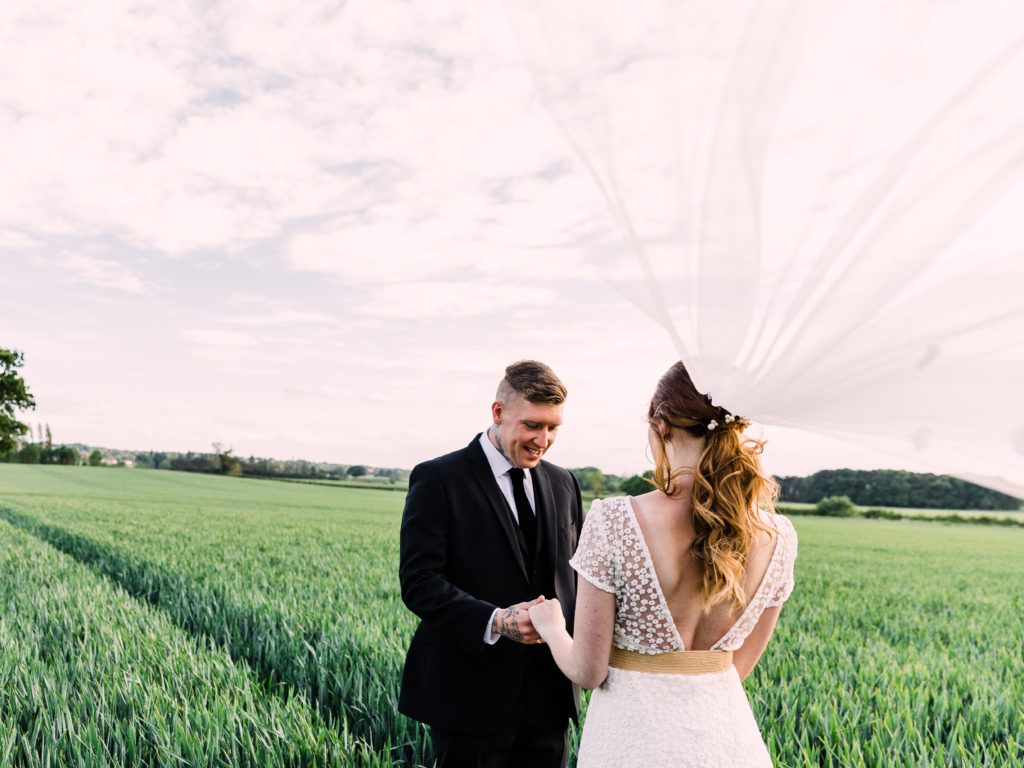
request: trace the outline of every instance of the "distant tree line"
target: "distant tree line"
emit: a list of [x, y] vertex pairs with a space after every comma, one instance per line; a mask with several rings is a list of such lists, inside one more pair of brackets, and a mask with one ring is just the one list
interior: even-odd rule
[[[39, 464], [76, 465], [83, 463], [83, 457], [74, 447], [67, 445], [54, 446], [50, 426], [39, 424], [34, 435], [31, 425], [26, 425], [26, 430], [16, 439], [12, 443], [8, 450], [0, 454], [0, 461], [11, 463]], [[22, 436], [27, 436], [28, 440], [21, 440]]]
[[234, 456], [232, 449], [225, 449], [221, 443], [214, 443], [214, 453], [202, 453], [144, 452], [135, 454], [133, 463], [136, 467], [168, 470], [274, 478], [328, 480], [356, 479], [371, 482], [394, 484], [407, 482], [409, 471], [395, 468], [377, 468], [371, 469], [364, 465], [348, 465], [302, 460], [281, 460], [251, 456], [247, 458]]
[[817, 503], [829, 497], [847, 497], [856, 505], [868, 507], [900, 507], [938, 509], [1017, 510], [1021, 508], [1021, 501], [1005, 494], [948, 476], [917, 473], [900, 470], [862, 470], [841, 469], [819, 471], [807, 477], [783, 476], [776, 478], [781, 488], [780, 500], [790, 502]]
[[[917, 473], [899, 470], [861, 470], [842, 469], [820, 471], [807, 477], [793, 476], [775, 477], [780, 485], [780, 502], [798, 502], [814, 504], [837, 497], [845, 497], [851, 506], [979, 510], [1019, 510], [1022, 505], [1020, 500], [1011, 496], [948, 476]], [[652, 472], [648, 471], [617, 482], [609, 482], [604, 490], [615, 490], [628, 495], [640, 495], [653, 489]], [[592, 473], [595, 468], [572, 470], [585, 492], [598, 479]], [[585, 486], [582, 478], [589, 478], [590, 486]], [[614, 476], [604, 476], [610, 480]]]

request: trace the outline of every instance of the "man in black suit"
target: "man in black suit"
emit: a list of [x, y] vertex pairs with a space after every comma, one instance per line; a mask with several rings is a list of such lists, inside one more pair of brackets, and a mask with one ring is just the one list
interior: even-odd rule
[[571, 473], [540, 459], [554, 441], [560, 423], [567, 390], [551, 369], [533, 360], [509, 365], [491, 408], [493, 424], [463, 449], [420, 464], [412, 472], [402, 521], [399, 571], [403, 601], [421, 620], [408, 649], [399, 702], [399, 712], [428, 724], [439, 767], [562, 766], [565, 762], [568, 720], [577, 716], [578, 690], [562, 675], [529, 619], [528, 608], [544, 597], [558, 596], [571, 633], [575, 605], [576, 577], [568, 562], [575, 549], [583, 517], [579, 486]]

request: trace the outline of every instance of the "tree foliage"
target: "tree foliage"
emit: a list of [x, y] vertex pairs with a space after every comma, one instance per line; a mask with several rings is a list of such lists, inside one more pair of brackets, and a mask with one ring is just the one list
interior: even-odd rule
[[841, 469], [821, 471], [807, 477], [784, 476], [776, 478], [781, 486], [781, 501], [815, 503], [830, 496], [847, 496], [854, 504], [865, 507], [900, 507], [942, 509], [1016, 510], [1022, 506], [1019, 499], [951, 477], [916, 473], [899, 470], [862, 470]]
[[816, 509], [819, 514], [827, 516], [844, 517], [856, 516], [858, 510], [848, 496], [832, 496], [823, 499], [817, 503]]
[[30, 464], [36, 464], [41, 463], [42, 453], [40, 446], [35, 443], [27, 443], [17, 452], [16, 456], [19, 463]]
[[620, 489], [622, 493], [631, 496], [638, 496], [654, 490], [655, 486], [649, 481], [653, 476], [653, 471], [648, 470], [641, 476], [635, 475], [622, 482]]
[[20, 438], [29, 430], [28, 425], [14, 418], [17, 411], [35, 408], [35, 400], [28, 390], [24, 381], [17, 371], [24, 363], [23, 354], [16, 350], [0, 348], [0, 455], [6, 455], [16, 449]]
[[55, 452], [56, 463], [62, 465], [73, 466], [80, 464], [80, 455], [73, 447], [66, 445], [61, 445]]
[[240, 460], [236, 457], [232, 455], [234, 448], [229, 448], [225, 450], [222, 443], [216, 442], [213, 445], [217, 462], [220, 469], [221, 473], [233, 476], [242, 476], [242, 470]]
[[615, 475], [606, 474], [597, 468], [592, 466], [569, 469], [575, 477], [582, 491], [592, 493], [596, 496], [601, 496], [607, 493], [619, 490], [621, 483], [621, 478]]

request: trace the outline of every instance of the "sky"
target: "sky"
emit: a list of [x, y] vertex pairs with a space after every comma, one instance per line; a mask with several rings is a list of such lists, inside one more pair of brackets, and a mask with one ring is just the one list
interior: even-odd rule
[[[0, 345], [25, 353], [23, 374], [38, 405], [24, 420], [51, 425], [54, 440], [133, 450], [209, 451], [219, 441], [239, 454], [404, 468], [462, 446], [489, 423], [489, 407], [505, 364], [529, 357], [550, 364], [569, 388], [564, 425], [549, 460], [627, 475], [648, 469], [644, 415], [654, 383], [678, 356], [667, 334], [601, 276], [600, 255], [624, 246], [603, 198], [538, 95], [504, 15], [493, 3], [331, 2], [46, 2], [12, 1], [0, 8]], [[839, 440], [767, 427], [766, 467], [777, 474], [807, 474], [825, 467], [919, 467]]]

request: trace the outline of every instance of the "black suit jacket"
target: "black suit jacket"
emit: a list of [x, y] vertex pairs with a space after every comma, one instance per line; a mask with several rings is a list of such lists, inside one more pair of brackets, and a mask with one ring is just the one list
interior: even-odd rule
[[[479, 435], [465, 448], [416, 466], [411, 474], [401, 529], [399, 574], [404, 602], [421, 620], [408, 649], [402, 680], [398, 711], [412, 718], [446, 730], [471, 734], [490, 734], [506, 722], [526, 680], [542, 680], [542, 690], [531, 693], [530, 702], [540, 702], [553, 719], [576, 718], [579, 691], [559, 672], [546, 645], [526, 646], [501, 637], [495, 645], [484, 644], [484, 634], [493, 611], [535, 598], [538, 581], [521, 549], [519, 530], [479, 442]], [[561, 604], [571, 633], [575, 607], [576, 575], [568, 563], [576, 547], [583, 517], [579, 486], [571, 472], [543, 461], [531, 471], [538, 518], [538, 539], [533, 560], [550, 584]]]

